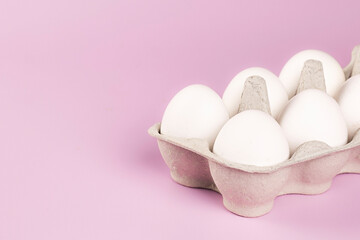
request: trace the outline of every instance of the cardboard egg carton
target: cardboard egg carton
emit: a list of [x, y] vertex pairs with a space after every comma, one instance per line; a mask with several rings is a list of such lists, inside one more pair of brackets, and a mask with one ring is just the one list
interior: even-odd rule
[[[247, 217], [255, 217], [263, 215], [271, 211], [275, 198], [279, 196], [292, 193], [299, 194], [321, 194], [330, 188], [333, 179], [336, 175], [344, 173], [360, 173], [360, 131], [359, 129], [351, 141], [346, 145], [333, 148], [322, 142], [318, 141], [307, 142], [298, 147], [290, 159], [279, 164], [267, 167], [253, 166], [230, 162], [214, 154], [205, 140], [177, 138], [160, 134], [160, 123], [153, 126], [148, 130], [149, 134], [157, 139], [159, 148], [162, 156], [170, 170], [172, 178], [179, 184], [190, 187], [211, 189], [220, 193], [223, 197], [224, 206], [230, 211], [236, 214]], [[265, 81], [259, 77], [255, 76], [247, 79], [239, 111], [250, 109], [257, 109], [270, 113]], [[298, 92], [311, 88], [325, 90], [325, 82], [321, 62], [310, 60], [305, 63], [301, 76]], [[344, 69], [346, 79], [360, 72], [360, 45], [354, 48], [351, 61]]]

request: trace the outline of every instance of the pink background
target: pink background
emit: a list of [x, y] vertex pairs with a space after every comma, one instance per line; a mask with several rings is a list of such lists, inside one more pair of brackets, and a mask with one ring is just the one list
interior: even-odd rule
[[223, 207], [221, 196], [214, 192], [183, 187], [173, 182], [159, 153], [155, 139], [147, 135], [147, 129], [153, 124], [160, 121], [167, 103], [176, 92], [192, 83], [206, 84], [221, 94], [233, 76], [246, 67], [255, 66], [265, 67], [278, 74], [282, 66], [290, 56], [303, 49], [316, 48], [330, 53], [344, 66], [349, 62], [352, 47], [360, 43], [359, 16], [359, 1], [187, 1], [73, 1], [25, 1], [0, 1], [0, 240], [37, 239], [245, 239], [256, 238], [279, 239], [334, 239], [345, 238], [359, 239], [360, 205], [360, 175], [337, 175], [329, 192], [316, 196], [289, 195], [277, 198], [273, 211], [264, 217], [253, 219], [243, 218], [230, 213]]

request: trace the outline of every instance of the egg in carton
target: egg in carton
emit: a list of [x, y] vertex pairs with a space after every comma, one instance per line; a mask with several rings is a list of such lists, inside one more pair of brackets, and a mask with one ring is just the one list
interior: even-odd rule
[[[333, 148], [325, 143], [318, 141], [310, 141], [299, 146], [290, 159], [275, 165], [264, 167], [248, 165], [228, 161], [214, 154], [205, 140], [197, 139], [187, 139], [168, 136], [160, 133], [160, 122], [151, 127], [147, 133], [156, 138], [162, 156], [170, 170], [172, 179], [182, 185], [190, 187], [210, 189], [218, 192], [222, 195], [224, 206], [230, 211], [238, 215], [249, 217], [258, 217], [271, 211], [276, 197], [287, 194], [321, 194], [330, 188], [333, 179], [336, 175], [344, 173], [360, 173], [360, 130], [358, 130], [351, 141], [345, 145]], [[239, 111], [255, 109], [270, 113], [265, 81], [261, 77], [253, 76], [246, 80]], [[310, 88], [325, 90], [324, 76], [321, 62], [314, 60], [309, 60], [304, 64], [297, 92], [300, 92]], [[353, 49], [351, 62], [344, 69], [346, 79], [360, 73], [360, 45]]]

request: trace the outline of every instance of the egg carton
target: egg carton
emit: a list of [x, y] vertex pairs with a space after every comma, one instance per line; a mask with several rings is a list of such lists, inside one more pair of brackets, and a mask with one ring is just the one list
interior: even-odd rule
[[[148, 129], [149, 134], [157, 139], [159, 150], [169, 169], [173, 180], [182, 185], [190, 187], [210, 189], [220, 193], [223, 198], [223, 204], [230, 212], [246, 217], [258, 217], [271, 211], [276, 197], [287, 194], [319, 194], [327, 191], [330, 187], [333, 179], [336, 175], [344, 173], [360, 173], [360, 128], [352, 139], [347, 145], [333, 148], [322, 142], [318, 141], [307, 142], [298, 147], [290, 159], [276, 165], [266, 167], [252, 166], [228, 161], [214, 154], [205, 140], [197, 139], [187, 139], [167, 136], [160, 133], [160, 122]], [[256, 109], [269, 112], [269, 107], [265, 82], [259, 77], [250, 77], [245, 84], [240, 111], [248, 109]], [[325, 85], [321, 62], [310, 60], [305, 63], [301, 77], [298, 92], [310, 88], [325, 89]], [[360, 45], [353, 49], [351, 62], [344, 68], [346, 79], [360, 72]]]

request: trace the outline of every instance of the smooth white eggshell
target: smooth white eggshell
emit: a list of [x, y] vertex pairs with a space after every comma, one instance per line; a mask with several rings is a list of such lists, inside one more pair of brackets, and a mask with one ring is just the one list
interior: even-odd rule
[[360, 127], [360, 75], [355, 75], [346, 81], [343, 87], [340, 91], [337, 99], [348, 127], [349, 139], [352, 139], [355, 133]]
[[317, 50], [305, 50], [296, 54], [292, 57], [288, 61], [284, 66], [281, 71], [279, 77], [286, 89], [290, 98], [295, 95], [297, 89], [299, 84], [299, 79], [305, 62], [310, 59], [317, 60], [322, 62], [327, 93], [331, 96], [335, 96], [338, 92], [345, 80], [345, 76], [343, 70], [338, 62], [330, 55], [324, 52]]
[[229, 118], [227, 111], [219, 95], [210, 88], [203, 85], [190, 85], [176, 94], [169, 103], [163, 115], [160, 132], [165, 135], [183, 138], [197, 138], [206, 140], [211, 148], [214, 141], [221, 128]]
[[347, 143], [348, 135], [345, 121], [339, 106], [335, 100], [324, 92], [316, 89], [308, 89], [298, 94], [292, 98], [282, 113], [279, 118], [279, 122], [284, 131], [289, 143], [291, 154], [294, 153], [298, 146], [306, 142], [315, 140], [324, 142], [325, 143], [332, 147], [343, 145]]
[[288, 159], [289, 157], [289, 148], [287, 140], [280, 126], [270, 115], [258, 110], [248, 110], [240, 113], [231, 118], [223, 127], [219, 133], [215, 141], [213, 151], [216, 154], [229, 161], [248, 165], [263, 166], [268, 166], [277, 164]]
[[282, 110], [288, 101], [288, 96], [286, 90], [281, 82], [277, 76], [268, 70], [263, 68], [257, 67], [253, 67], [244, 70], [237, 74], [231, 81], [224, 92], [223, 97], [223, 101], [231, 117], [238, 113], [239, 106], [241, 102], [241, 98], [244, 88], [244, 84], [248, 77], [256, 75], [261, 77], [265, 80], [267, 87], [270, 109], [273, 117], [276, 118]]

